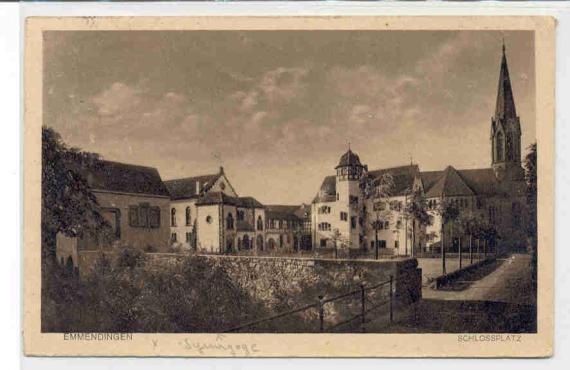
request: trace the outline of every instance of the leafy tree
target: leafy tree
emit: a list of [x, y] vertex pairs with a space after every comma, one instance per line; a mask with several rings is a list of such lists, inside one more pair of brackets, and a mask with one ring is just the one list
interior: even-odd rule
[[527, 204], [529, 208], [529, 216], [527, 224], [527, 234], [530, 242], [531, 256], [531, 268], [532, 272], [533, 288], [536, 289], [537, 279], [537, 144], [533, 143], [528, 149], [529, 151], [526, 156], [524, 162], [525, 176], [527, 187], [526, 192]]
[[[391, 211], [389, 205], [389, 201], [393, 191], [394, 185], [393, 176], [389, 173], [385, 173], [377, 178], [370, 176], [363, 176], [361, 185], [365, 199], [373, 199], [373, 209], [374, 219], [370, 220], [369, 224], [375, 233], [375, 258], [379, 259], [379, 244], [378, 233], [383, 227], [384, 221], [389, 221], [391, 218]], [[365, 211], [362, 215], [363, 219], [367, 216]]]
[[339, 230], [339, 229], [335, 228], [332, 233], [330, 238], [333, 243], [334, 247], [334, 254], [336, 259], [338, 256], [338, 244], [340, 243], [344, 250], [345, 247], [350, 245], [350, 240], [349, 240], [344, 236], [342, 234]]
[[433, 217], [429, 213], [427, 209], [427, 202], [423, 193], [420, 189], [418, 189], [412, 193], [411, 197], [408, 201], [406, 206], [404, 210], [405, 217], [411, 219], [412, 223], [412, 246], [411, 251], [412, 256], [416, 255], [415, 254], [416, 236], [416, 224], [420, 227], [425, 227], [431, 225], [433, 221]]
[[[474, 215], [474, 214], [470, 212], [463, 214], [459, 217], [458, 224], [459, 228], [462, 234], [468, 235], [469, 239], [469, 254], [470, 264], [474, 263], [473, 262], [473, 237], [478, 233], [477, 230], [479, 226], [480, 222], [479, 218]], [[460, 268], [462, 265], [462, 249], [460, 244], [459, 255], [460, 253]]]
[[95, 196], [91, 191], [85, 178], [75, 169], [84, 164], [96, 162], [100, 157], [96, 154], [83, 152], [76, 148], [69, 148], [54, 129], [43, 126], [42, 131], [42, 188], [41, 211], [42, 253], [42, 262], [55, 261], [55, 239], [58, 231], [69, 237], [98, 236], [104, 231], [109, 231], [110, 226], [98, 211], [98, 204]]
[[441, 245], [442, 267], [442, 272], [445, 276], [446, 272], [446, 262], [445, 239], [445, 226], [451, 222], [455, 221], [459, 215], [459, 210], [453, 202], [446, 198], [442, 197], [438, 205], [436, 212], [440, 215], [441, 219], [441, 229], [440, 233], [441, 239]]

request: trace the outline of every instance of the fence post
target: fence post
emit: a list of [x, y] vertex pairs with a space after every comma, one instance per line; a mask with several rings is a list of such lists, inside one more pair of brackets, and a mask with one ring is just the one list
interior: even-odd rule
[[319, 330], [322, 334], [324, 331], [324, 317], [323, 298], [325, 298], [321, 295], [318, 296], [318, 300], [319, 320]]
[[360, 285], [361, 295], [361, 329], [364, 334], [365, 331], [365, 289], [364, 284], [362, 284]]
[[389, 302], [389, 307], [390, 323], [393, 323], [393, 277], [394, 276], [390, 275], [390, 283]]

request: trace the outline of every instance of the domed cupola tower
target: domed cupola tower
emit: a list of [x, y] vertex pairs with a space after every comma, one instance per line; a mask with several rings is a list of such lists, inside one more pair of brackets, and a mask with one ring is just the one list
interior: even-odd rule
[[491, 154], [492, 164], [496, 177], [500, 180], [521, 180], [524, 175], [524, 172], [521, 166], [521, 130], [519, 117], [517, 116], [506, 56], [504, 43], [501, 64], [495, 113], [492, 119], [490, 140], [491, 138]]
[[341, 157], [338, 164], [335, 168], [337, 172], [337, 179], [340, 181], [359, 181], [362, 176], [364, 172], [365, 167], [361, 163], [358, 155], [350, 150], [350, 146], [348, 150], [345, 154], [344, 153]]
[[337, 223], [339, 231], [351, 242], [349, 247], [354, 248], [360, 247], [359, 237], [361, 229], [360, 220], [360, 211], [363, 204], [363, 198], [360, 183], [361, 178], [367, 172], [367, 167], [361, 163], [358, 155], [352, 151], [349, 147], [348, 151], [342, 155], [337, 166], [335, 168], [337, 173], [336, 178], [336, 201], [335, 208], [338, 213], [335, 217], [338, 221]]

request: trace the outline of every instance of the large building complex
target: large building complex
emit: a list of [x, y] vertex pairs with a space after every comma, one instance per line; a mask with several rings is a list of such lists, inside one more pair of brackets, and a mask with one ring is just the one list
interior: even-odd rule
[[[340, 159], [335, 168], [336, 174], [325, 178], [312, 204], [313, 245], [320, 247], [340, 246], [350, 248], [366, 249], [377, 245], [389, 254], [407, 255], [412, 251], [429, 251], [441, 243], [441, 216], [438, 207], [443, 201], [452, 202], [463, 216], [468, 213], [482, 218], [495, 227], [501, 240], [501, 245], [510, 248], [523, 248], [526, 244], [524, 218], [526, 214], [524, 170], [521, 165], [521, 135], [520, 120], [517, 116], [504, 46], [503, 47], [495, 112], [491, 121], [490, 138], [491, 143], [490, 168], [458, 170], [449, 165], [442, 171], [421, 172], [417, 165], [375, 170], [370, 170], [350, 148]], [[433, 217], [432, 225], [421, 227], [403, 212], [414, 191], [419, 192], [426, 198], [429, 211]], [[394, 180], [389, 196], [380, 199], [367, 189], [367, 184], [379, 184], [386, 173]], [[462, 235], [457, 232], [454, 237], [444, 241], [446, 248], [454, 247]], [[445, 227], [450, 228], [454, 224], [450, 223]]]

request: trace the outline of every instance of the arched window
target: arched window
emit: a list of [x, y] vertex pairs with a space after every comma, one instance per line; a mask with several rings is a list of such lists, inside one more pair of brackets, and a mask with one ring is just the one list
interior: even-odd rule
[[243, 239], [243, 243], [242, 245], [244, 250], [246, 250], [250, 249], [249, 241], [249, 237], [246, 233], [246, 235], [244, 235]]
[[228, 213], [226, 220], [226, 228], [229, 229], [233, 229], [234, 227], [234, 219], [232, 214], [230, 213]]
[[514, 159], [513, 146], [513, 141], [512, 134], [508, 134], [506, 137], [506, 156], [509, 161]]
[[263, 239], [262, 235], [258, 235], [256, 240], [257, 248], [259, 251], [263, 251], [264, 243], [263, 244]]
[[257, 223], [257, 229], [258, 231], [262, 231], [263, 229], [263, 221], [261, 217], [262, 216], [258, 216]]
[[504, 146], [504, 137], [503, 135], [500, 131], [497, 135], [496, 140], [497, 160], [500, 161], [504, 161], [505, 159]]
[[268, 249], [271, 250], [275, 249], [275, 240], [272, 238], [271, 237], [268, 241]]
[[189, 206], [187, 206], [185, 211], [186, 221], [186, 225], [189, 226], [191, 225], [191, 210]]
[[176, 226], [176, 210], [177, 209], [173, 208], [171, 210], [171, 226]]

